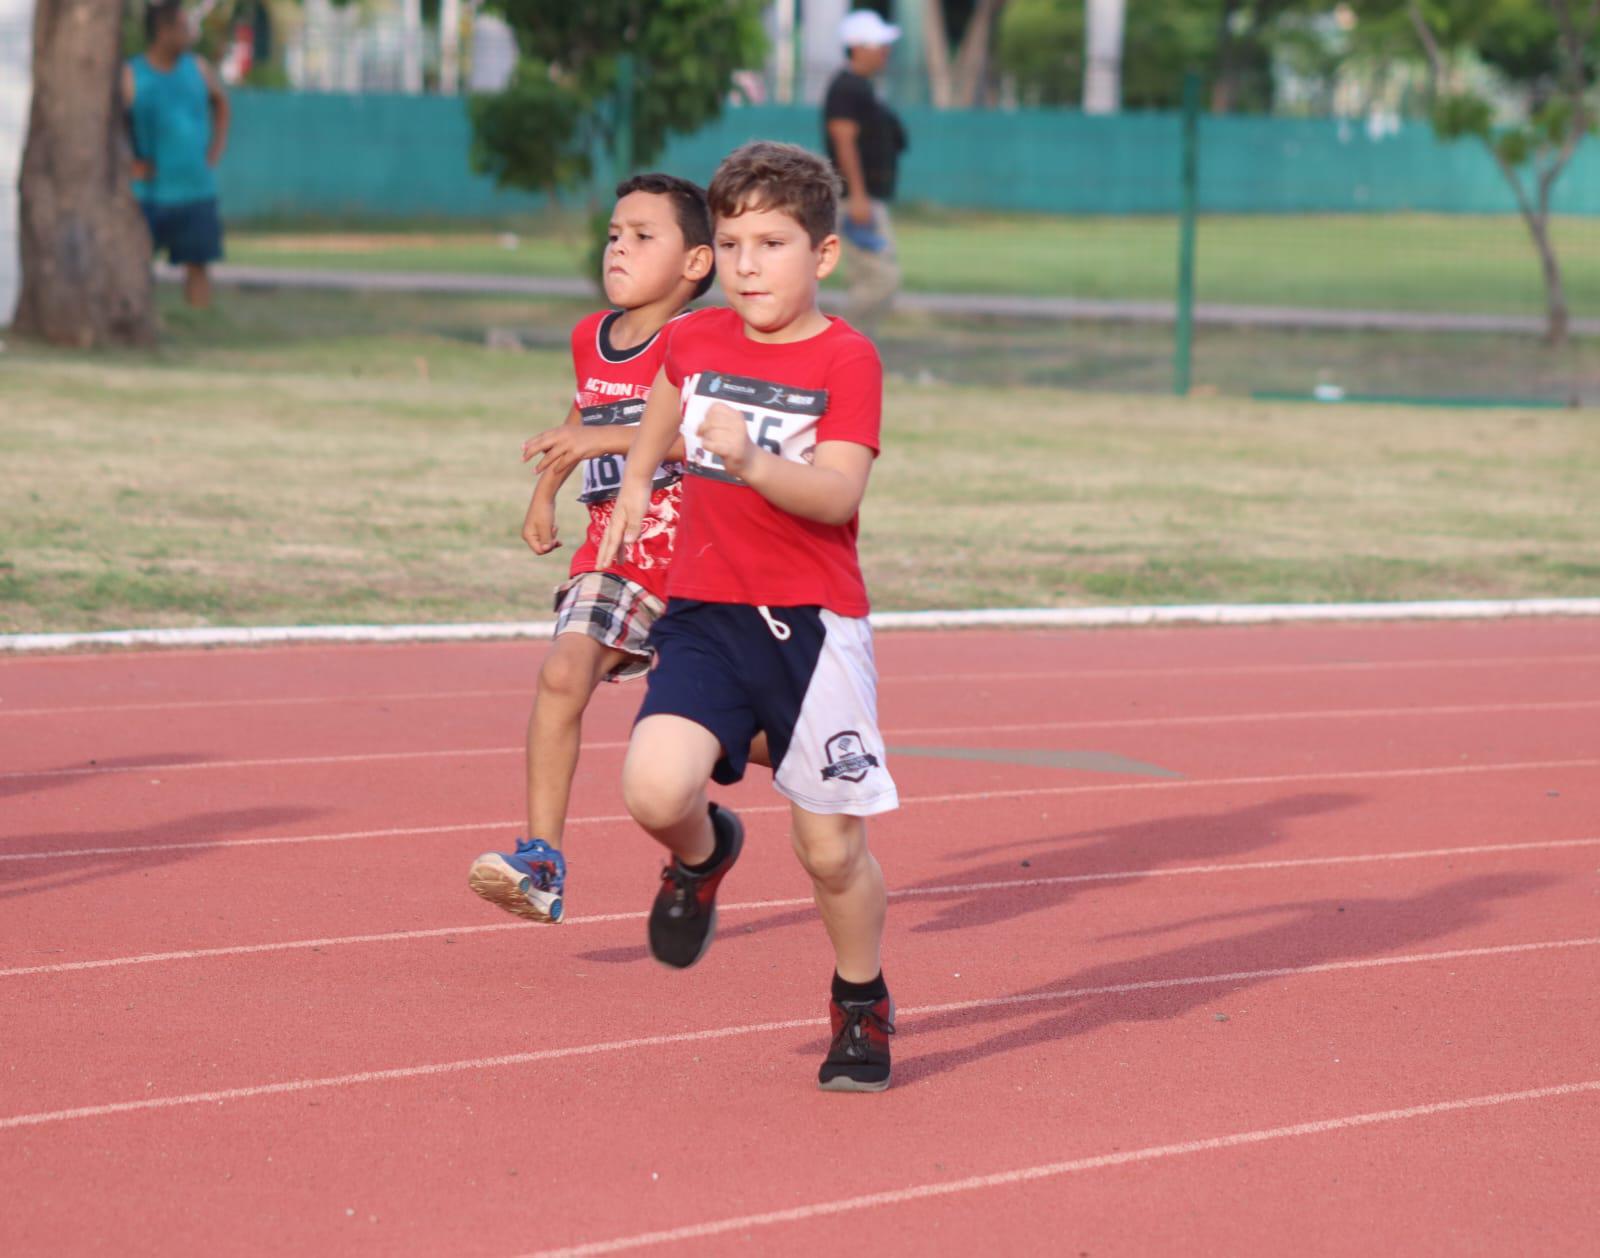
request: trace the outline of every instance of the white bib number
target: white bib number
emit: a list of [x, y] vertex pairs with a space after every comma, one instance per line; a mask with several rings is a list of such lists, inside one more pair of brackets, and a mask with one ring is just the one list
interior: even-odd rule
[[789, 461], [809, 463], [816, 444], [816, 427], [827, 408], [827, 391], [798, 389], [778, 383], [712, 372], [700, 372], [686, 380], [680, 429], [685, 441], [687, 470], [692, 474], [733, 483], [744, 483], [726, 470], [721, 458], [706, 448], [700, 438], [700, 429], [711, 406], [722, 402], [743, 416], [751, 442]]
[[[583, 487], [579, 497], [580, 503], [589, 504], [615, 498], [619, 491], [626, 467], [626, 455], [608, 454], [585, 460], [583, 464]], [[646, 404], [644, 399], [624, 399], [610, 403], [581, 408], [582, 423], [586, 426], [637, 426], [642, 418]], [[678, 465], [663, 465], [658, 468], [652, 484], [652, 490], [670, 484], [679, 477]]]

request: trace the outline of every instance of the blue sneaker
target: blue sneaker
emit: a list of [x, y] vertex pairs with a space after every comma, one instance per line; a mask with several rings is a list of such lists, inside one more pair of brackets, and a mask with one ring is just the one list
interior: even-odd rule
[[514, 854], [486, 853], [473, 862], [469, 875], [469, 887], [481, 897], [510, 912], [537, 922], [559, 923], [564, 913], [563, 897], [566, 868], [562, 852], [540, 839], [519, 840]]

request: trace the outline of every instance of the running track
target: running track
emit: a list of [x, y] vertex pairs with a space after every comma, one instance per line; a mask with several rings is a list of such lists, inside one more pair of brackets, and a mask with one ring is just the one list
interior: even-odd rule
[[[725, 887], [721, 938], [697, 970], [673, 975], [645, 957], [642, 920], [659, 861], [621, 811], [615, 779], [636, 690], [605, 690], [591, 713], [576, 798], [569, 924], [544, 929], [503, 918], [465, 890], [468, 859], [514, 834], [527, 692], [544, 646], [525, 643], [108, 654], [0, 660], [0, 1253], [438, 1254], [815, 1252], [1121, 1254], [1593, 1253], [1600, 1137], [1600, 623], [1565, 621], [1054, 633], [893, 634], [879, 638], [884, 722], [891, 745], [955, 754], [894, 759], [906, 806], [873, 827], [893, 892], [887, 971], [902, 1010], [894, 1089], [876, 1098], [815, 1092], [829, 956], [770, 789], [756, 777], [727, 795], [747, 811], [752, 843]], [[1113, 755], [1179, 776], [1074, 769], [1067, 752]]]

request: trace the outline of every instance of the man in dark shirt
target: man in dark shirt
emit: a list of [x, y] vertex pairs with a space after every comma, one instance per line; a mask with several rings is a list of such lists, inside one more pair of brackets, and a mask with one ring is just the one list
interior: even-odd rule
[[900, 37], [899, 28], [884, 21], [875, 11], [862, 9], [847, 14], [839, 30], [849, 61], [831, 81], [823, 107], [826, 148], [846, 187], [839, 228], [846, 246], [850, 321], [868, 333], [890, 306], [901, 281], [888, 206], [895, 192], [899, 154], [908, 147], [904, 128], [896, 116], [878, 97], [870, 81], [887, 67], [891, 45]]

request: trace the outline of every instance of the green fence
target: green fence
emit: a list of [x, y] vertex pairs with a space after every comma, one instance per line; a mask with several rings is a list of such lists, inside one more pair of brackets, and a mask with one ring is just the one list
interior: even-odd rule
[[[354, 216], [486, 218], [538, 208], [542, 197], [499, 189], [469, 167], [470, 125], [460, 98], [238, 91], [231, 149], [221, 171], [222, 194], [229, 219]], [[944, 111], [913, 109], [904, 114], [913, 145], [903, 165], [902, 199], [953, 208], [1100, 215], [1175, 213], [1178, 209], [1180, 117], [1159, 112], [1094, 118], [1066, 110]], [[1330, 119], [1222, 117], [1201, 120], [1200, 207], [1214, 213], [1398, 212], [1510, 213], [1516, 205], [1490, 158], [1477, 142], [1442, 145], [1422, 123], [1373, 134], [1361, 123]], [[818, 114], [811, 107], [734, 107], [702, 132], [675, 140], [659, 165], [705, 181], [726, 151], [751, 138], [784, 139], [814, 147], [819, 140]], [[1600, 215], [1600, 140], [1590, 140], [1558, 187], [1555, 207], [1562, 213]]]

